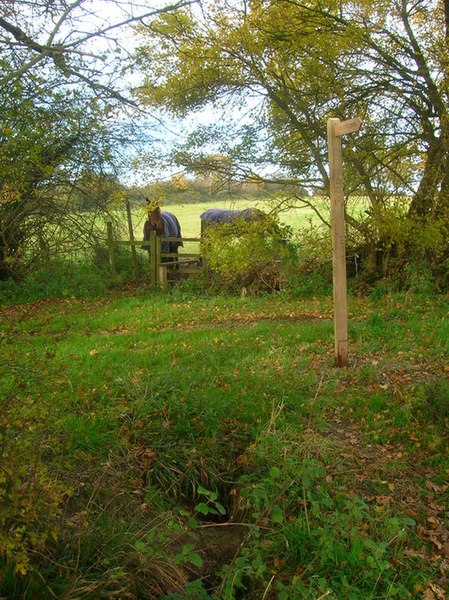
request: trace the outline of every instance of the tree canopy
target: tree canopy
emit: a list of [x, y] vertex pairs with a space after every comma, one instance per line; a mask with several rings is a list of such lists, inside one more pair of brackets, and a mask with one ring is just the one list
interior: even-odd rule
[[[374, 209], [382, 204], [389, 194], [414, 194], [411, 210], [424, 217], [446, 211], [449, 181], [448, 88], [448, 3], [434, 0], [392, 0], [374, 5], [363, 0], [356, 2], [277, 0], [240, 0], [230, 3], [225, 0], [207, 1], [161, 16], [139, 28], [143, 38], [139, 53], [141, 67], [146, 73], [145, 85], [139, 90], [139, 98], [150, 105], [163, 106], [173, 115], [184, 115], [212, 104], [224, 106], [236, 101], [250, 109], [251, 121], [246, 120], [233, 149], [236, 156], [255, 163], [262, 158], [280, 167], [283, 172], [309, 186], [328, 186], [325, 124], [328, 117], [363, 117], [363, 134], [347, 141], [345, 150], [348, 190], [358, 190], [368, 196]], [[245, 143], [252, 136], [258, 143]], [[254, 148], [262, 149], [258, 156]]]
[[[7, 217], [14, 201], [23, 215], [22, 206], [31, 206], [44, 189], [59, 189], [61, 181], [72, 182], [74, 172], [112, 171], [130, 138], [116, 128], [125, 122], [118, 114], [119, 107], [151, 106], [179, 119], [211, 107], [223, 114], [210, 126], [200, 126], [175, 153], [175, 160], [193, 172], [210, 171], [211, 161], [227, 183], [235, 178], [276, 178], [297, 186], [298, 192], [328, 192], [327, 118], [363, 117], [361, 134], [345, 139], [344, 152], [347, 192], [368, 197], [369, 208], [363, 217], [349, 220], [357, 234], [380, 238], [379, 225], [394, 198], [408, 196], [407, 217], [420, 224], [439, 221], [447, 228], [449, 208], [449, 2], [445, 0], [387, 0], [383, 2], [332, 0], [183, 0], [151, 4], [140, 0], [37, 0], [4, 0], [0, 8], [0, 100], [2, 107], [0, 130], [0, 205], [4, 260], [10, 246], [21, 248], [20, 238], [6, 240], [16, 226], [16, 216], [9, 222]], [[128, 89], [137, 69], [145, 79], [132, 96]]]
[[[62, 214], [68, 214], [70, 198], [78, 202], [70, 190], [85, 173], [108, 174], [110, 182], [123, 157], [125, 144], [137, 141], [128, 131], [124, 133], [125, 120], [119, 111], [136, 105], [128, 93], [129, 83], [125, 75], [130, 54], [128, 28], [133, 24], [188, 4], [188, 0], [162, 4], [140, 2], [136, 0], [121, 1], [57, 0], [4, 0], [0, 7], [0, 195], [0, 278], [19, 272], [30, 243], [35, 243], [55, 233], [47, 225], [63, 221]], [[78, 228], [72, 237], [80, 238]], [[76, 223], [74, 216], [67, 222]]]
[[115, 97], [120, 100], [129, 100], [124, 97], [123, 72], [120, 59], [129, 54], [129, 37], [125, 31], [130, 25], [189, 4], [190, 0], [181, 0], [158, 7], [138, 0], [99, 0], [93, 4], [90, 0], [3, 0], [0, 10], [0, 48], [2, 56], [2, 74], [0, 78], [0, 88], [15, 80], [32, 80], [37, 75], [40, 81], [38, 93], [43, 94], [43, 80], [47, 89], [75, 83], [83, 83], [98, 94], [107, 98]]

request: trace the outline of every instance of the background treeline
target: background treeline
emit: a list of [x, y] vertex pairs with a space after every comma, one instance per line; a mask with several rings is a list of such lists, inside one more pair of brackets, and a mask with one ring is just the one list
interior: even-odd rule
[[[71, 261], [85, 251], [100, 257], [105, 219], [128, 200], [148, 192], [163, 203], [190, 202], [203, 195], [254, 197], [255, 192], [278, 202], [279, 210], [302, 206], [313, 210], [324, 226], [330, 226], [320, 203], [328, 194], [326, 119], [362, 116], [362, 131], [345, 142], [344, 155], [347, 201], [348, 255], [359, 257], [356, 272], [369, 286], [380, 279], [395, 280], [408, 271], [427, 273], [438, 291], [448, 288], [449, 159], [448, 64], [449, 20], [447, 2], [395, 0], [374, 7], [364, 2], [299, 3], [295, 0], [238, 2], [182, 1], [161, 7], [141, 7], [134, 1], [114, 4], [118, 13], [107, 11], [105, 2], [93, 10], [87, 1], [43, 0], [36, 2], [6, 0], [0, 9], [1, 110], [0, 137], [0, 279], [21, 279], [57, 254]], [[364, 210], [351, 210], [356, 196]]]

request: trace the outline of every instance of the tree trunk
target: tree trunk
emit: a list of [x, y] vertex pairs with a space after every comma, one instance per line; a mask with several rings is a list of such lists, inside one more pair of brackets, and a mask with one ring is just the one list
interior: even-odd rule
[[18, 268], [20, 261], [20, 249], [23, 243], [25, 236], [22, 225], [25, 212], [22, 202], [9, 202], [0, 207], [0, 280], [5, 280], [12, 277], [17, 279], [18, 275]]
[[436, 200], [444, 174], [444, 161], [445, 155], [443, 145], [440, 139], [436, 139], [429, 147], [427, 153], [423, 176], [420, 183], [417, 191], [412, 200], [409, 211], [409, 216], [427, 219], [435, 216]]

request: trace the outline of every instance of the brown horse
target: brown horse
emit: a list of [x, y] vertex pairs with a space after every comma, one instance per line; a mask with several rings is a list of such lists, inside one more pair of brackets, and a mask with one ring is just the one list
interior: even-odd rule
[[[154, 231], [158, 236], [162, 238], [161, 245], [161, 253], [178, 253], [178, 248], [184, 245], [182, 241], [163, 241], [163, 237], [168, 237], [181, 238], [181, 228], [178, 220], [174, 214], [166, 211], [162, 211], [158, 207], [148, 213], [148, 219], [144, 225], [144, 241], [149, 241], [151, 231]], [[162, 257], [161, 262], [175, 262], [178, 258], [166, 257]], [[149, 246], [142, 246], [143, 249], [150, 251]]]

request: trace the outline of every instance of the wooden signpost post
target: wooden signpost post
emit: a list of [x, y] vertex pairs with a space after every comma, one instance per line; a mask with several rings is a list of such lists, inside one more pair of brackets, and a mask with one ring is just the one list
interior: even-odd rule
[[344, 121], [337, 118], [330, 118], [327, 122], [327, 128], [329, 164], [331, 212], [333, 259], [333, 289], [334, 311], [334, 335], [335, 357], [336, 366], [348, 366], [347, 298], [346, 265], [345, 234], [345, 218], [341, 136], [356, 132], [362, 123], [360, 117]]

